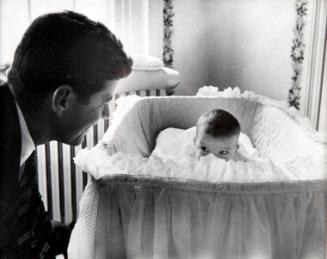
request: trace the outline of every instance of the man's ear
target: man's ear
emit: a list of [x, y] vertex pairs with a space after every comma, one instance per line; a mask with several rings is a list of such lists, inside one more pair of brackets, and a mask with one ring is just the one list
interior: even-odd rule
[[65, 110], [67, 110], [74, 100], [75, 96], [75, 95], [70, 85], [60, 85], [55, 91], [52, 96], [52, 111], [56, 113], [59, 116], [61, 116]]

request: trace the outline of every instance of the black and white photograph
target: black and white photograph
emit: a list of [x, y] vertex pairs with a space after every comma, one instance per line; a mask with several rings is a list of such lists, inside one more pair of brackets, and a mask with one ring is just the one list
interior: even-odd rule
[[0, 259], [278, 259], [327, 259], [327, 0], [0, 0]]

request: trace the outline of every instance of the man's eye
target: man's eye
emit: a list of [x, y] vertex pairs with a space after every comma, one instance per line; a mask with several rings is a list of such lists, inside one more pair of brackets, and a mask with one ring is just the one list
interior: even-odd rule
[[207, 147], [203, 146], [200, 147], [202, 151], [207, 152], [208, 151]]
[[226, 155], [230, 152], [224, 150], [222, 151], [221, 151], [218, 153], [222, 155]]

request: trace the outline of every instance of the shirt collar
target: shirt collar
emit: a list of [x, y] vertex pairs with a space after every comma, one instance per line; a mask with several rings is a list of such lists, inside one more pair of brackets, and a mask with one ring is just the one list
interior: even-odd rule
[[33, 140], [28, 129], [27, 125], [22, 112], [17, 102], [15, 102], [17, 109], [20, 124], [21, 132], [21, 149], [20, 164], [21, 167], [24, 162], [25, 162], [35, 149], [36, 148]]

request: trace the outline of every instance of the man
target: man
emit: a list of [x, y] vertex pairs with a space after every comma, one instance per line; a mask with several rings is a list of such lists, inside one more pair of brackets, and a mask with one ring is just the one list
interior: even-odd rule
[[127, 76], [131, 73], [132, 60], [125, 54], [121, 43], [104, 25], [92, 21], [79, 13], [67, 12], [48, 14], [40, 17], [33, 22], [24, 35], [15, 53], [14, 60], [8, 76], [8, 82], [0, 85], [0, 232], [0, 258], [52, 258], [56, 255], [66, 252], [70, 235], [70, 229], [65, 226], [51, 222], [41, 200], [37, 187], [36, 173], [33, 152], [36, 146], [54, 140], [73, 145], [77, 145], [81, 143], [87, 130], [97, 122], [112, 96], [116, 84], [119, 79]]

